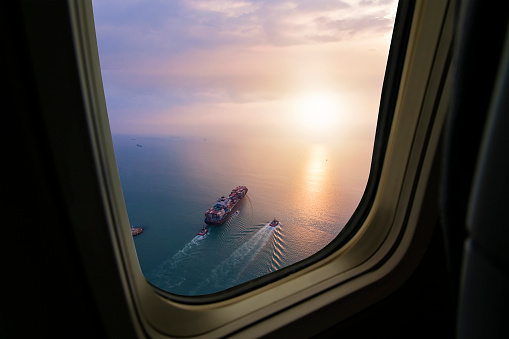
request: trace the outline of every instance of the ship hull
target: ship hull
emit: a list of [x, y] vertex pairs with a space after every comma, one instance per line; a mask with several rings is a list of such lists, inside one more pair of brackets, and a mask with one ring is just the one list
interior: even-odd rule
[[227, 213], [224, 217], [223, 219], [215, 221], [216, 220], [207, 220], [207, 218], [205, 219], [205, 223], [209, 225], [221, 225], [227, 221], [233, 215], [243, 202], [245, 198], [245, 195], [232, 209], [232, 210]]
[[248, 190], [246, 186], [239, 186], [234, 188], [227, 199], [223, 196], [217, 200], [217, 202], [214, 206], [209, 208], [205, 214], [205, 218], [204, 222], [209, 225], [220, 225], [226, 222], [237, 210], [242, 203], [246, 195]]

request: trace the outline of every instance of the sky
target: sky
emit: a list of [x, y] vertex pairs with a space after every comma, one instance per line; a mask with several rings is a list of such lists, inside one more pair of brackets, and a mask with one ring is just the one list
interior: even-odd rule
[[211, 137], [219, 135], [264, 137], [271, 136], [302, 138], [336, 138], [340, 137], [373, 138], [385, 69], [397, 4], [395, 0], [316, 0], [312, 1], [248, 0], [93, 0], [94, 18], [110, 126], [113, 134], [190, 136]]

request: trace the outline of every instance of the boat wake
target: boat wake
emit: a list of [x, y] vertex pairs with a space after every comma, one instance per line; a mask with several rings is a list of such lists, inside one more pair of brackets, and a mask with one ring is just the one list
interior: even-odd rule
[[284, 236], [279, 227], [279, 231], [274, 233], [274, 236], [271, 241], [270, 248], [271, 255], [270, 262], [270, 272], [276, 271], [284, 267], [284, 262], [283, 260], [285, 256]]
[[[266, 225], [255, 233], [250, 239], [238, 248], [226, 259], [213, 269], [207, 279], [198, 284], [196, 288], [191, 291], [191, 295], [200, 295], [207, 294], [223, 290], [233, 286], [237, 285], [243, 268], [247, 266], [257, 255], [267, 242], [273, 233], [275, 228]], [[234, 273], [238, 271], [238, 275]], [[236, 277], [232, 278], [233, 274]]]
[[171, 290], [172, 288], [180, 286], [185, 280], [185, 274], [183, 274], [181, 264], [188, 259], [193, 257], [196, 252], [197, 248], [208, 235], [208, 233], [204, 235], [197, 235], [180, 250], [170, 258], [161, 264], [148, 275], [147, 278], [152, 284], [162, 289]]

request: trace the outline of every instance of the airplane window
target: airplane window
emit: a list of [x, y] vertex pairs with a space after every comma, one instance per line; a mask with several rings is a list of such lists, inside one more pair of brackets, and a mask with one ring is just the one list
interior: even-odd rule
[[93, 1], [93, 5], [102, 76], [117, 164], [132, 234], [142, 272], [151, 284], [175, 295], [198, 296], [220, 292], [300, 262], [321, 250], [340, 234], [360, 202], [369, 176], [380, 98], [398, 1], [199, 1]]

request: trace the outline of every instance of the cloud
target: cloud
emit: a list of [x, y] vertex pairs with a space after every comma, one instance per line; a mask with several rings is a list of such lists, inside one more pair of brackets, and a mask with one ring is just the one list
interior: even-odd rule
[[395, 7], [395, 2], [375, 1], [351, 1], [319, 0], [302, 2], [282, 0], [262, 1], [232, 0], [184, 0], [178, 1], [156, 0], [149, 3], [139, 0], [94, 0], [93, 4], [103, 79], [110, 118], [115, 126], [122, 129], [157, 124], [158, 119], [195, 126], [190, 121], [206, 121], [201, 112], [216, 112], [218, 116], [229, 116], [226, 111], [240, 109], [255, 115], [254, 110], [283, 109], [277, 104], [308, 88], [325, 87], [354, 92], [381, 82]]
[[371, 17], [339, 19], [335, 20], [327, 17], [320, 17], [316, 19], [316, 24], [321, 27], [321, 33], [309, 37], [321, 41], [328, 41], [341, 40], [347, 37], [355, 37], [353, 36], [373, 33], [391, 33], [393, 26], [393, 20], [382, 17]]
[[372, 1], [368, 7], [365, 2], [349, 1], [319, 0], [302, 2], [284, 1], [207, 0], [155, 1], [148, 3], [144, 1], [93, 1], [102, 55], [105, 55], [104, 68], [117, 67], [130, 59], [149, 57], [154, 54], [165, 55], [172, 55], [196, 48], [207, 49], [235, 45], [254, 46], [284, 46], [337, 41], [350, 38], [358, 34], [368, 32], [385, 33], [391, 29], [395, 8], [394, 1], [388, 4], [383, 1]]
[[254, 12], [257, 8], [257, 4], [246, 1], [219, 0], [188, 0], [184, 2], [184, 3], [187, 8], [194, 10], [216, 12], [226, 15], [228, 17], [237, 17]]

